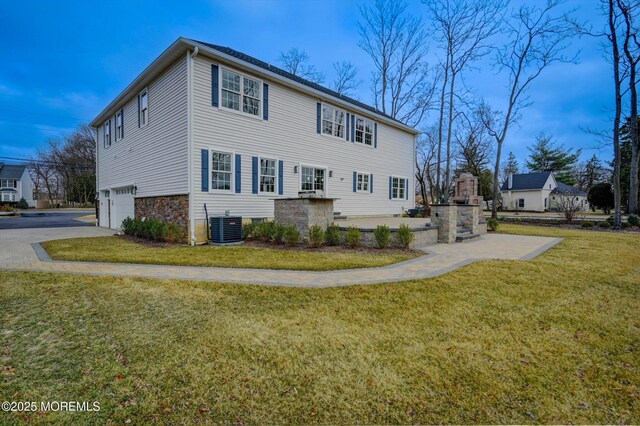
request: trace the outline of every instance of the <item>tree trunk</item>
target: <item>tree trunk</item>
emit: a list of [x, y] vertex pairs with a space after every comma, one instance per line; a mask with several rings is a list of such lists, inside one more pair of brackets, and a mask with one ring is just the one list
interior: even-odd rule
[[637, 140], [632, 142], [631, 146], [632, 150], [631, 164], [630, 171], [630, 183], [629, 206], [629, 213], [634, 214], [638, 214], [639, 211], [638, 206], [638, 194], [639, 187], [638, 176], [640, 156], [640, 149], [639, 145], [640, 141]]
[[614, 0], [609, 0], [608, 3], [609, 8], [608, 13], [610, 34], [608, 35], [612, 45], [615, 99], [615, 112], [613, 126], [614, 169], [614, 222], [613, 229], [621, 229], [621, 181], [620, 177], [621, 165], [620, 140], [620, 123], [622, 106], [621, 95], [620, 55], [617, 34]]
[[451, 143], [453, 120], [453, 115], [454, 107], [453, 103], [454, 99], [455, 79], [456, 76], [454, 70], [452, 72], [449, 90], [448, 120], [447, 137], [447, 144], [446, 163], [444, 188], [444, 192], [448, 197], [450, 194], [450, 184], [451, 162]]
[[497, 140], [497, 144], [496, 161], [494, 170], [493, 183], [493, 190], [492, 213], [492, 218], [497, 219], [497, 203], [499, 192], [499, 176], [501, 156], [501, 152], [503, 143], [503, 139], [499, 139], [501, 140]]

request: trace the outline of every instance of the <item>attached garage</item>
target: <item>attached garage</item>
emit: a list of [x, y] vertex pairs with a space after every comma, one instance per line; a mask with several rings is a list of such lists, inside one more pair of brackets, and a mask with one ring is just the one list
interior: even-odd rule
[[117, 188], [110, 191], [110, 212], [111, 216], [110, 227], [117, 229], [121, 228], [122, 221], [128, 217], [133, 218], [135, 217], [134, 202], [134, 195], [133, 186], [126, 186], [128, 187]]

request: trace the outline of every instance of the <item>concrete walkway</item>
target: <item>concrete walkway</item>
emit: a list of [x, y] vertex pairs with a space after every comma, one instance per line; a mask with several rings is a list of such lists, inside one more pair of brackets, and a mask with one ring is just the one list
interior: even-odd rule
[[74, 228], [4, 230], [0, 232], [0, 270], [51, 272], [97, 275], [207, 281], [215, 282], [272, 285], [317, 288], [402, 281], [438, 276], [478, 260], [491, 259], [528, 260], [559, 243], [561, 239], [554, 238], [495, 234], [489, 234], [470, 242], [447, 245], [441, 244], [430, 246], [424, 249], [427, 256], [384, 267], [321, 272], [224, 268], [108, 263], [51, 261], [43, 250], [38, 254], [39, 242], [55, 239], [113, 235], [113, 231], [101, 228], [78, 227]]

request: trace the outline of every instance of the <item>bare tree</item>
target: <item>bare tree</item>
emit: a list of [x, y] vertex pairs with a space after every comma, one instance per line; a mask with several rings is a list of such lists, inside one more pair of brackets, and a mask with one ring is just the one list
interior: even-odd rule
[[561, 193], [563, 194], [556, 195], [553, 201], [553, 206], [564, 219], [571, 225], [576, 220], [584, 216], [584, 212], [586, 207], [583, 203], [582, 198], [578, 197], [574, 194], [568, 193]]
[[407, 6], [405, 2], [394, 0], [376, 0], [372, 7], [360, 6], [361, 20], [358, 25], [361, 39], [359, 45], [372, 59], [374, 67], [372, 74], [373, 81], [372, 88], [376, 109], [413, 127], [420, 123], [431, 106], [435, 85], [428, 80], [429, 68], [426, 62], [427, 44], [428, 40], [421, 19], [410, 15], [406, 10]]
[[358, 78], [358, 69], [350, 61], [341, 61], [339, 62], [334, 62], [333, 66], [336, 76], [333, 82], [332, 87], [333, 90], [342, 95], [348, 96], [352, 96], [351, 91], [355, 89], [359, 86], [360, 82]]
[[46, 151], [38, 151], [37, 157], [28, 162], [28, 167], [35, 187], [34, 189], [38, 196], [46, 193], [46, 195], [49, 201], [49, 205], [53, 205], [55, 200], [59, 198], [58, 189], [58, 176], [55, 164], [48, 161]]
[[[562, 3], [558, 0], [548, 0], [545, 6], [541, 7], [523, 5], [513, 13], [508, 25], [509, 31], [509, 41], [498, 52], [496, 59], [497, 67], [508, 74], [508, 96], [505, 112], [497, 112], [484, 103], [479, 110], [486, 128], [497, 144], [494, 172], [494, 200], [498, 199], [501, 152], [510, 126], [517, 122], [523, 109], [530, 104], [527, 93], [532, 84], [549, 65], [555, 62], [575, 62], [575, 58], [568, 58], [563, 53], [567, 45], [567, 40], [577, 34], [577, 28], [570, 21], [570, 12], [556, 11]], [[497, 219], [497, 203], [492, 204], [492, 217]]]
[[278, 61], [286, 71], [292, 74], [318, 84], [322, 84], [325, 80], [324, 75], [315, 68], [315, 66], [309, 64], [309, 57], [306, 52], [295, 48], [293, 48], [286, 52], [281, 52]]
[[417, 141], [416, 148], [417, 152], [416, 159], [416, 178], [421, 196], [423, 201], [423, 206], [428, 206], [429, 200], [434, 201], [437, 193], [435, 180], [437, 165], [437, 133], [435, 128], [432, 128], [421, 134]]
[[506, 4], [504, 0], [477, 0], [473, 1], [451, 0], [422, 0], [427, 4], [433, 18], [436, 39], [440, 44], [445, 56], [440, 61], [441, 83], [439, 94], [438, 142], [438, 156], [442, 156], [442, 148], [446, 143], [445, 166], [444, 177], [441, 182], [441, 170], [437, 171], [437, 186], [440, 194], [447, 194], [451, 191], [448, 186], [450, 181], [452, 148], [451, 146], [454, 123], [457, 115], [456, 100], [460, 97], [457, 86], [463, 72], [477, 60], [490, 52], [491, 46], [487, 43], [491, 37], [498, 32], [502, 19], [502, 12]]
[[633, 12], [637, 14], [640, 7], [640, 2], [631, 0], [616, 0], [617, 8], [619, 9], [623, 22], [623, 49], [628, 70], [628, 80], [630, 99], [630, 111], [628, 119], [630, 137], [632, 152], [630, 171], [629, 194], [629, 213], [638, 214], [638, 171], [640, 156], [640, 130], [638, 127], [638, 107], [637, 84], [637, 69], [640, 58], [640, 44], [638, 41], [638, 29]]

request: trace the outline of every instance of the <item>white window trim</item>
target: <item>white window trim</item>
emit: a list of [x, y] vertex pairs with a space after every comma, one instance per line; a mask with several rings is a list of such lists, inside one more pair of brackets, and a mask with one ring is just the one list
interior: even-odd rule
[[[230, 67], [222, 66], [220, 63], [219, 67], [218, 78], [218, 109], [221, 111], [230, 112], [236, 114], [240, 114], [241, 116], [248, 117], [262, 121], [264, 121], [263, 115], [264, 93], [264, 81], [261, 79], [239, 71]], [[239, 110], [225, 107], [222, 104], [222, 77], [223, 69], [240, 75], [240, 95]], [[243, 77], [246, 77], [258, 81], [260, 89], [259, 110], [257, 115], [243, 112], [242, 107], [243, 105], [242, 100], [244, 84], [244, 80]]]
[[[18, 185], [17, 182], [19, 181], [16, 179], [3, 179], [1, 180], [0, 181], [0, 188], [4, 189], [7, 188], [13, 189], [17, 189]], [[10, 182], [14, 182], [14, 186], [6, 186], [2, 183], [8, 183]]]
[[[347, 133], [347, 112], [345, 109], [337, 107], [331, 104], [325, 103], [321, 103], [320, 126], [320, 136], [331, 138], [336, 140], [345, 141]], [[344, 129], [344, 137], [336, 136], [333, 134], [330, 135], [323, 132], [323, 112], [325, 106], [331, 107], [335, 109], [333, 110], [338, 110], [343, 111], [345, 119], [345, 124], [343, 125]], [[334, 118], [333, 125], [335, 129], [335, 112], [334, 114]]]
[[[116, 135], [115, 136], [115, 140], [116, 142], [123, 139], [122, 132], [124, 124], [124, 120], [123, 111], [122, 109], [117, 112], [116, 112], [114, 120], [115, 126]], [[120, 117], [120, 127], [118, 127], [118, 117]]]
[[[112, 136], [110, 128], [111, 127], [110, 125], [111, 119], [107, 119], [103, 125], [103, 144], [104, 148], [109, 148], [112, 144]], [[108, 135], [108, 143], [106, 143], [107, 141], [107, 130], [109, 130]]]
[[[394, 201], [405, 201], [406, 195], [408, 188], [408, 182], [405, 185], [405, 195], [404, 193], [402, 197], [393, 197], [393, 179], [402, 179], [406, 181], [409, 179], [405, 176], [391, 175], [392, 181], [392, 185], [391, 192], [392, 196], [391, 200]], [[399, 190], [398, 193], [399, 195]]]
[[[375, 142], [375, 129], [376, 123], [373, 119], [367, 118], [363, 116], [358, 115], [354, 115], [354, 119], [353, 124], [354, 127], [353, 132], [353, 141], [354, 143], [358, 143], [369, 148], [374, 148]], [[372, 124], [371, 141], [371, 145], [367, 145], [364, 141], [364, 134], [367, 133], [363, 131], [363, 141], [359, 143], [356, 139], [356, 134], [357, 130], [355, 126], [358, 119], [359, 118], [366, 121], [370, 121]]]
[[302, 191], [302, 167], [305, 167], [319, 169], [324, 169], [325, 173], [325, 180], [324, 197], [327, 198], [329, 193], [328, 190], [329, 171], [328, 166], [314, 164], [304, 163], [299, 163], [298, 180], [298, 191]]
[[[279, 159], [274, 157], [268, 156], [258, 156], [258, 195], [265, 196], [273, 196], [278, 195], [279, 173]], [[261, 187], [260, 183], [262, 174], [261, 173], [261, 161], [262, 159], [275, 161], [275, 171], [274, 188], [274, 192], [266, 192], [262, 191], [260, 187]]]
[[[356, 171], [356, 193], [370, 193], [371, 177], [371, 173], [368, 172]], [[368, 176], [367, 188], [366, 190], [362, 189], [358, 189], [358, 175], [364, 175]]]
[[[209, 192], [219, 194], [235, 194], [235, 152], [229, 150], [223, 149], [217, 149], [213, 148], [209, 150]], [[231, 154], [231, 161], [230, 159], [231, 169], [230, 188], [229, 190], [221, 189], [213, 189], [213, 167], [212, 169], [213, 161], [213, 153]]]
[[[144, 89], [140, 91], [138, 96], [140, 97], [140, 103], [138, 112], [140, 117], [140, 128], [146, 127], [149, 123], [149, 94], [148, 87], [145, 87]], [[146, 122], [143, 122], [143, 117], [142, 110], [143, 112], [142, 101], [142, 94], [146, 94], [147, 99], [146, 118]]]

